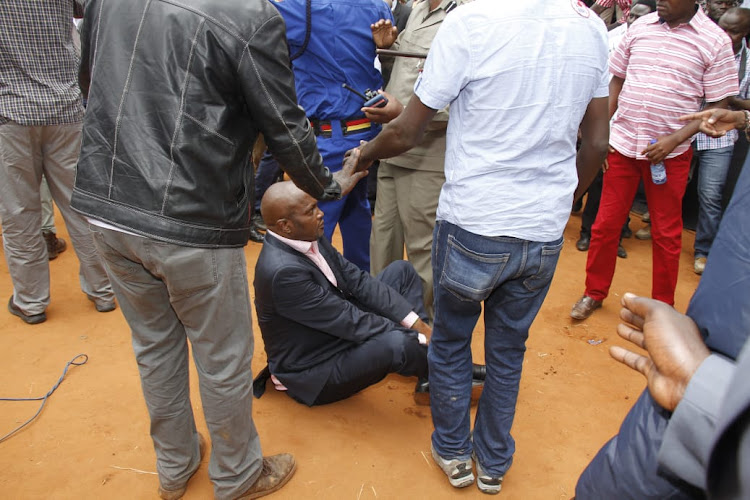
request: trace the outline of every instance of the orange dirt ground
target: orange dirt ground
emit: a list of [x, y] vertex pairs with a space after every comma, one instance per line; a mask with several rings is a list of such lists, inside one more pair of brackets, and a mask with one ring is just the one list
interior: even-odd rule
[[[35, 423], [0, 445], [0, 497], [10, 499], [158, 499], [154, 454], [149, 434], [149, 425], [130, 342], [129, 329], [120, 312], [100, 314], [79, 290], [77, 258], [71, 248], [51, 263], [52, 297], [47, 323], [29, 327], [4, 309], [13, 288], [5, 265], [0, 266], [0, 346], [5, 366], [0, 372], [0, 397], [43, 396], [56, 382], [66, 362], [81, 352], [89, 356], [88, 364], [72, 368]], [[620, 297], [627, 291], [649, 296], [651, 287], [651, 242], [625, 239], [630, 258], [619, 261], [610, 297], [592, 319], [575, 324], [567, 314], [583, 290], [585, 254], [574, 249], [581, 217], [573, 215], [568, 224], [565, 244], [550, 293], [530, 333], [513, 433], [517, 446], [514, 464], [506, 476], [501, 494], [506, 499], [570, 499], [581, 471], [605, 441], [615, 433], [626, 412], [645, 385], [641, 376], [609, 358], [608, 347], [626, 343], [615, 335]], [[454, 490], [430, 458], [431, 410], [413, 403], [414, 380], [394, 375], [348, 400], [324, 407], [308, 408], [271, 389], [254, 405], [254, 416], [265, 454], [288, 452], [295, 454], [299, 468], [290, 483], [272, 497], [279, 499], [404, 499], [485, 498], [475, 487]], [[676, 308], [684, 311], [699, 279], [692, 271], [693, 233], [684, 233]], [[0, 403], [0, 436], [17, 426], [35, 413], [39, 403]], [[206, 458], [190, 483], [185, 500], [213, 498]], [[196, 372], [192, 369], [192, 399], [199, 430], [208, 437], [201, 409]], [[256, 372], [265, 365], [265, 354], [256, 325], [253, 367]], [[484, 361], [482, 322], [478, 323], [472, 344], [476, 362]], [[250, 278], [261, 244], [251, 243], [246, 248]], [[69, 240], [58, 216], [58, 233]], [[634, 232], [643, 225], [637, 218], [631, 225]], [[602, 340], [594, 346], [588, 340]]]

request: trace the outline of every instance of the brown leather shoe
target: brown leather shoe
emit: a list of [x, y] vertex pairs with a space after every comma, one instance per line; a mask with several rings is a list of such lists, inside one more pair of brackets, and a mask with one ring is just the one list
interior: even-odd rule
[[[166, 500], [177, 500], [181, 499], [184, 495], [187, 489], [187, 484], [192, 477], [198, 469], [198, 467], [188, 479], [183, 487], [173, 490], [168, 490], [160, 486], [158, 489], [158, 493], [161, 499]], [[200, 458], [201, 462], [205, 454], [206, 448], [206, 442], [202, 434], [198, 433], [199, 438], [199, 442]]]
[[65, 251], [67, 247], [66, 241], [62, 238], [58, 238], [54, 232], [48, 231], [43, 231], [42, 234], [46, 244], [48, 252], [48, 260], [54, 260], [61, 253]]
[[262, 497], [278, 490], [286, 484], [291, 478], [296, 470], [296, 463], [294, 457], [290, 454], [285, 453], [267, 457], [263, 457], [263, 464], [261, 474], [253, 486], [235, 500], [247, 500]]
[[597, 300], [585, 295], [580, 299], [579, 299], [573, 307], [570, 313], [571, 317], [577, 320], [583, 320], [588, 318], [597, 309], [602, 307], [602, 301]]

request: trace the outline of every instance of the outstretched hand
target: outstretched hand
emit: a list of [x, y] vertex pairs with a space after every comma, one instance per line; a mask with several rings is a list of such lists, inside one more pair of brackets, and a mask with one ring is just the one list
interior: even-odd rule
[[610, 347], [610, 355], [618, 361], [643, 374], [647, 379], [649, 390], [656, 402], [669, 411], [673, 411], [682, 398], [686, 387], [695, 372], [703, 361], [710, 353], [703, 341], [696, 325], [692, 320], [665, 303], [627, 293], [622, 300], [623, 308], [620, 313], [620, 318], [628, 324], [618, 324], [617, 331], [621, 337], [646, 350], [648, 357], [618, 346]]
[[713, 109], [678, 117], [682, 121], [689, 121], [701, 119], [700, 131], [712, 137], [720, 137], [726, 134], [729, 130], [745, 128], [745, 114], [741, 111], [732, 111], [727, 109], [713, 108]]
[[390, 20], [381, 19], [375, 23], [371, 24], [371, 28], [373, 40], [377, 47], [377, 48], [386, 49], [390, 48], [396, 40], [398, 33], [398, 29], [394, 26]]
[[341, 188], [341, 197], [345, 196], [352, 190], [359, 180], [368, 175], [368, 170], [369, 166], [359, 166], [360, 151], [357, 147], [345, 153], [342, 169], [333, 174], [333, 178], [337, 181]]
[[374, 122], [383, 124], [388, 123], [400, 115], [404, 108], [400, 101], [387, 92], [381, 90], [378, 92], [387, 98], [387, 104], [382, 107], [363, 107], [361, 110], [367, 118]]

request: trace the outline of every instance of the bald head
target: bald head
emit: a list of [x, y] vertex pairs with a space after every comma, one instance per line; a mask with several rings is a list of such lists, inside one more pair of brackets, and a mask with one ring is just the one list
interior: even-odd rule
[[315, 199], [300, 189], [292, 181], [285, 181], [271, 185], [264, 195], [261, 202], [261, 212], [267, 228], [277, 234], [290, 239], [308, 241], [313, 241], [322, 236], [323, 227], [322, 212], [318, 207]]
[[732, 41], [733, 49], [736, 55], [742, 47], [742, 39], [750, 33], [750, 9], [740, 8], [731, 8], [724, 13], [719, 20], [719, 26], [725, 31]]

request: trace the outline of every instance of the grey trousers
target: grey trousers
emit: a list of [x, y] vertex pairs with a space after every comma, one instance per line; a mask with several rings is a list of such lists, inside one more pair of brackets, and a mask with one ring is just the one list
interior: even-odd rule
[[97, 303], [107, 303], [114, 300], [114, 295], [105, 271], [92, 240], [85, 218], [71, 209], [70, 204], [80, 144], [81, 124], [30, 127], [9, 123], [0, 126], [0, 217], [2, 221], [4, 254], [14, 288], [14, 302], [27, 316], [44, 312], [50, 302], [49, 265], [46, 245], [41, 235], [42, 213], [40, 195], [40, 184], [43, 173], [46, 178], [51, 194], [63, 217], [80, 264], [79, 271], [80, 285], [84, 293]]
[[198, 440], [190, 398], [188, 368], [188, 339], [191, 344], [198, 375], [204, 414], [211, 438], [212, 452], [208, 468], [217, 500], [234, 499], [251, 487], [261, 473], [262, 459], [259, 437], [252, 418], [252, 378], [251, 363], [254, 344], [245, 257], [242, 248], [204, 249], [180, 246], [93, 226], [90, 231], [109, 272], [121, 309], [131, 329], [133, 346], [140, 373], [143, 392], [151, 420], [151, 432], [157, 459], [157, 469], [162, 488], [175, 489], [182, 487], [199, 466]]
[[56, 229], [54, 221], [54, 207], [52, 197], [45, 177], [43, 177], [40, 186], [40, 192], [42, 219], [41, 227], [43, 232], [46, 231], [56, 233]]
[[433, 275], [431, 257], [432, 242], [437, 208], [440, 192], [445, 180], [444, 172], [440, 171], [417, 170], [400, 167], [382, 160], [378, 169], [377, 186], [377, 195], [370, 241], [370, 268], [372, 275], [377, 275], [391, 263], [404, 258], [404, 247], [408, 258], [421, 278], [425, 308], [430, 318], [434, 316], [433, 301]]

